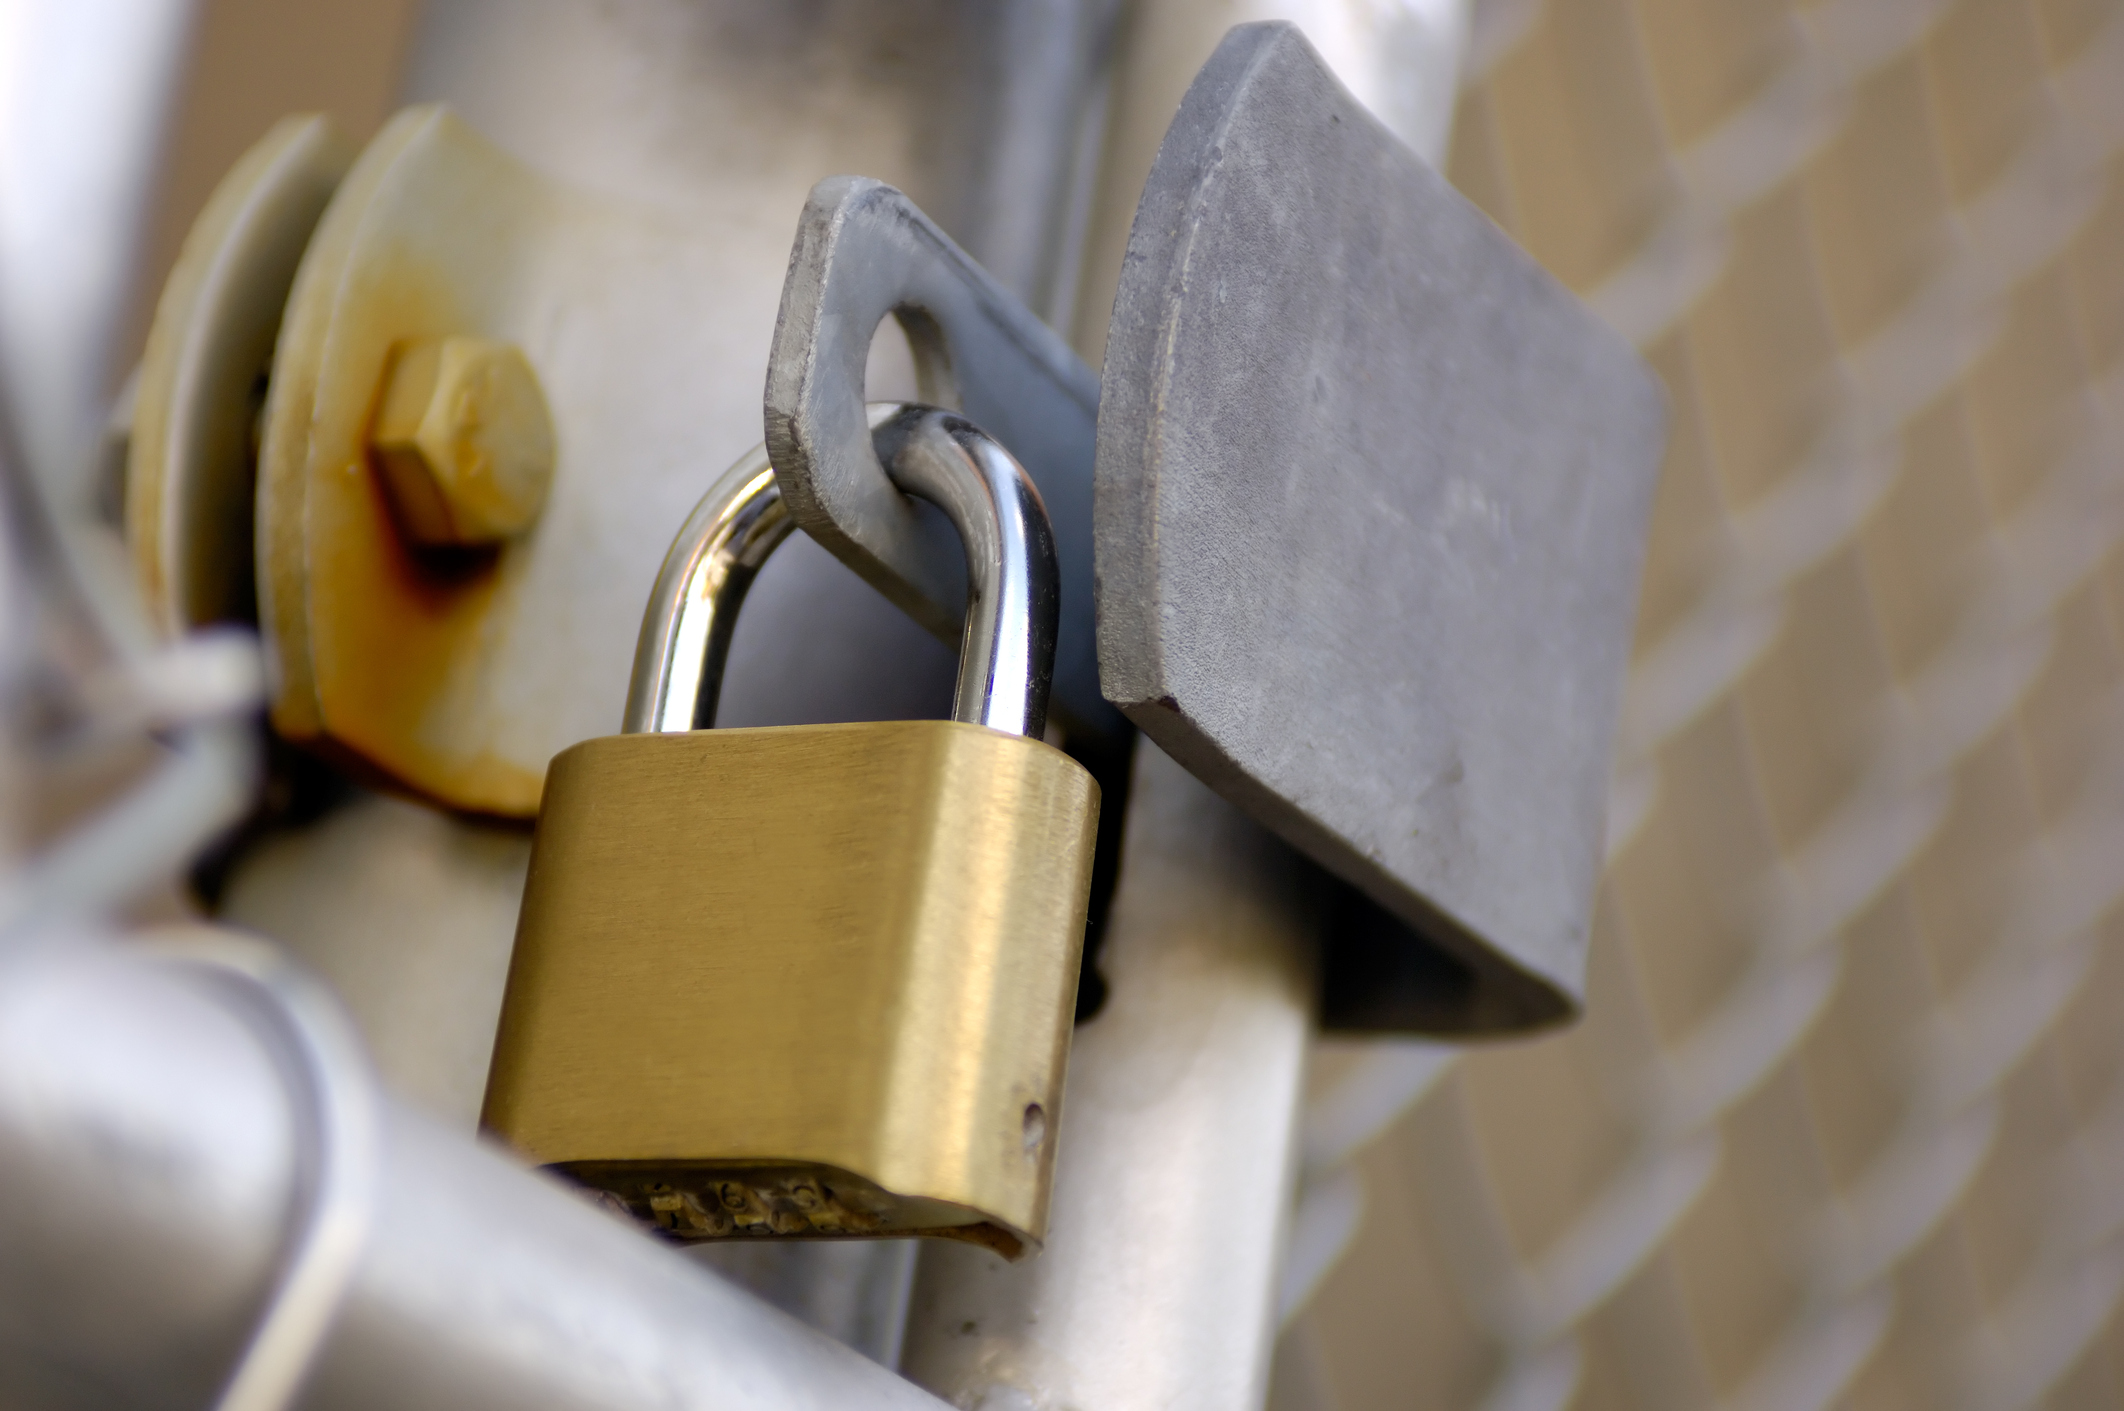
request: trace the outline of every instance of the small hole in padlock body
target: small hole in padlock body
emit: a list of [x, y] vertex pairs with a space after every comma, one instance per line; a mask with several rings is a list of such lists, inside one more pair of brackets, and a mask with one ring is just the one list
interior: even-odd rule
[[1023, 1146], [1028, 1155], [1036, 1155], [1044, 1143], [1047, 1130], [1046, 1114], [1039, 1103], [1030, 1103], [1025, 1107], [1023, 1117]]

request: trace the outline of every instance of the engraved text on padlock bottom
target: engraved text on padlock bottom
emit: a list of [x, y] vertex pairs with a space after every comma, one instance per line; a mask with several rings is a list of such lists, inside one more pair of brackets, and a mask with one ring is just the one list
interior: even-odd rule
[[561, 1169], [677, 1238], [943, 1236], [971, 1240], [1018, 1258], [1044, 1236], [1097, 810], [1097, 789], [1083, 768], [1040, 741], [946, 720], [626, 735], [589, 741], [557, 756], [549, 773], [483, 1121], [532, 1160]]

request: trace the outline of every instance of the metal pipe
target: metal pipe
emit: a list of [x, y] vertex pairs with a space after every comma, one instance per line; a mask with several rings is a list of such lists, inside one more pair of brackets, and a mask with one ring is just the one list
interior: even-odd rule
[[187, 0], [43, 0], [0, 9], [0, 387], [35, 476], [68, 542], [93, 515], [93, 459], [115, 381], [114, 348], [134, 285], [132, 269], [167, 124], [168, 107], [188, 48], [195, 6]]
[[762, 444], [732, 467], [691, 512], [666, 558], [644, 613], [622, 733], [670, 733], [709, 728], [714, 720], [735, 617], [756, 574], [794, 527]]
[[[256, 1327], [282, 1305], [267, 1296], [303, 1221], [305, 1163], [361, 1159], [360, 1145], [318, 1146], [314, 1130], [315, 1076], [293, 1071], [286, 1028], [306, 1021], [291, 1008], [266, 1021], [257, 1006], [271, 991], [242, 992], [211, 967], [84, 937], [49, 934], [0, 958], [0, 1239], [0, 1402], [20, 1411], [196, 1407], [211, 1403]], [[313, 1411], [361, 1408], [550, 1411], [939, 1406], [930, 1397], [503, 1156], [366, 1088], [367, 1076], [339, 1071], [335, 1081], [359, 1081], [376, 1105], [367, 1219], [337, 1311], [296, 1404]]]
[[1121, 887], [1106, 939], [1107, 1005], [1076, 1031], [1064, 1100], [1049, 1238], [1040, 1257], [1010, 1266], [978, 1249], [923, 1248], [901, 1361], [907, 1375], [958, 1406], [1095, 1407], [1102, 1411], [1257, 1407], [1265, 1398], [1312, 999], [1314, 910], [1303, 868], [1290, 852], [1147, 742], [1138, 747]]

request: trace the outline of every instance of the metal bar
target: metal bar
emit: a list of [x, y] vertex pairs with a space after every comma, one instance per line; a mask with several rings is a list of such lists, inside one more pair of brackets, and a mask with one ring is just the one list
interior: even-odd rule
[[33, 471], [65, 521], [86, 520], [91, 513], [90, 461], [115, 379], [114, 346], [133, 286], [132, 267], [162, 141], [168, 104], [189, 45], [193, 5], [180, 0], [49, 0], [9, 5], [0, 15], [0, 288], [0, 373]]
[[[272, 991], [244, 995], [208, 966], [51, 932], [0, 959], [0, 1235], [0, 1402], [23, 1411], [110, 1407], [192, 1408], [209, 1403], [239, 1359], [299, 1226], [306, 1167], [332, 1154], [313, 1145], [315, 1076], [292, 1071], [286, 1027], [306, 1022], [292, 1007], [265, 1024], [255, 1006]], [[937, 1407], [932, 1398], [494, 1151], [378, 1095], [368, 1225], [338, 1312], [297, 1404], [312, 1411], [377, 1407], [581, 1411], [762, 1408]]]

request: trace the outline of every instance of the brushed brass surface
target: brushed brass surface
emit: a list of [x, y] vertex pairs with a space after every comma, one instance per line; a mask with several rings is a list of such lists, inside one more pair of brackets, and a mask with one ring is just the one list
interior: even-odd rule
[[978, 1241], [1016, 1258], [1043, 1237], [1085, 911], [1098, 790], [1083, 768], [1044, 743], [960, 722], [937, 720], [629, 735], [591, 740], [558, 755], [549, 771], [486, 1103], [484, 1123], [537, 1163], [563, 1167], [681, 1238], [938, 1234]]

